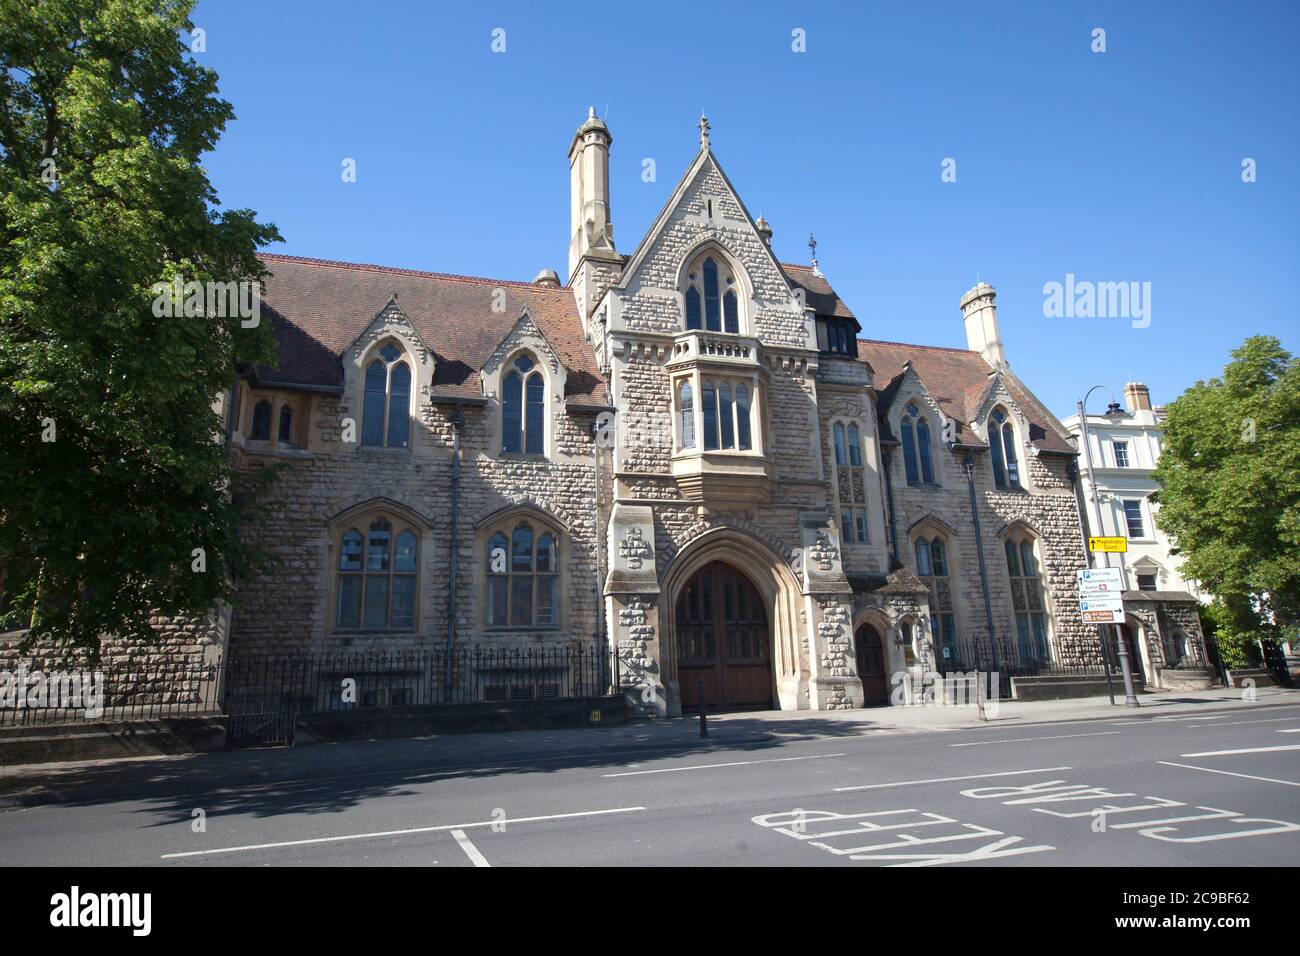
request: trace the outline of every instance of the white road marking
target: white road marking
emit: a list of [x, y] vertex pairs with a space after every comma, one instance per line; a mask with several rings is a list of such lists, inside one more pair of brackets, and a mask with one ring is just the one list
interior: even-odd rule
[[607, 778], [709, 769], [721, 768], [778, 762], [785, 762], [847, 756], [842, 753], [816, 755], [721, 763], [706, 765], [697, 765], [682, 767], [620, 772], [603, 774]]
[[451, 833], [475, 867], [490, 867], [490, 864], [464, 832], [460, 829], [452, 829]]
[[309, 845], [456, 830], [461, 830], [498, 824], [521, 823], [574, 818], [643, 811], [648, 808], [642, 806], [628, 807], [486, 821], [344, 835], [260, 844], [163, 854], [159, 859], [172, 859]]
[[950, 744], [949, 747], [960, 747], [1017, 742], [1028, 742], [1040, 740], [1049, 740], [1110, 735], [1116, 735], [1122, 732], [1116, 731], [1104, 732], [1048, 736], [971, 742]]
[[1070, 767], [1050, 767], [1043, 768], [970, 775], [903, 781], [890, 783], [832, 788], [837, 792], [841, 792], [880, 789], [905, 786], [988, 778], [1067, 770], [1074, 769]]
[[1300, 733], [1300, 728], [1291, 728], [1287, 729], [1280, 729], [1276, 732], [1283, 733]]
[[1296, 782], [1215, 769], [1164, 761], [1156, 761], [1160, 764], [1212, 773], [1237, 777], [1265, 782], [1269, 782], [1292, 786], [1300, 787], [1300, 782]]
[[1193, 757], [1220, 756], [1300, 750], [1300, 744], [1295, 745], [1288, 745], [1214, 751], [1179, 754], [1182, 757]]

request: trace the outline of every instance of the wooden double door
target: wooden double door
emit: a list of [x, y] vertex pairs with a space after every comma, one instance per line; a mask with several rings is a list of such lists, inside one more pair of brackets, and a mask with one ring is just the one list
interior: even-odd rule
[[702, 701], [709, 710], [771, 708], [773, 695], [772, 643], [767, 614], [762, 597], [742, 572], [721, 561], [709, 564], [696, 573], [679, 594], [675, 612], [675, 625], [679, 685], [683, 709], [698, 709]]

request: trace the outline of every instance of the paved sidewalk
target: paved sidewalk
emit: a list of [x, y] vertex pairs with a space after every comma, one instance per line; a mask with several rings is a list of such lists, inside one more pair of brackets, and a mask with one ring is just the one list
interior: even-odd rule
[[962, 731], [981, 727], [1030, 725], [1083, 720], [1141, 720], [1300, 705], [1300, 690], [1261, 687], [1249, 701], [1239, 689], [1141, 695], [1141, 708], [1112, 707], [1107, 697], [1041, 702], [1002, 701], [982, 722], [974, 707], [933, 706], [883, 707], [840, 712], [766, 711], [708, 716], [709, 738], [700, 738], [698, 717], [644, 721], [596, 728], [445, 735], [413, 739], [328, 743], [286, 748], [11, 766], [0, 768], [0, 810], [51, 803], [91, 803], [143, 794], [204, 793], [283, 786], [306, 780], [326, 787], [330, 778], [378, 777], [415, 770], [432, 776], [449, 769], [508, 767], [519, 772], [547, 772], [574, 765], [623, 765], [649, 754], [770, 749], [791, 741], [882, 734], [907, 734]]

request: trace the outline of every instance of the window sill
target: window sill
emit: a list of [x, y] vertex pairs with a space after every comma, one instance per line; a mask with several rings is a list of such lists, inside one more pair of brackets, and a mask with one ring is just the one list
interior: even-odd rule
[[498, 625], [484, 625], [484, 633], [497, 635], [508, 634], [551, 634], [563, 631], [563, 625], [555, 625], [521, 626]]
[[411, 450], [410, 446], [398, 447], [367, 445], [359, 445], [357, 450], [363, 453], [372, 454], [390, 455], [397, 454], [408, 454]]
[[336, 628], [331, 631], [331, 636], [344, 637], [374, 637], [397, 636], [413, 636], [419, 633], [419, 628], [412, 627], [400, 629], [350, 629]]
[[517, 461], [535, 461], [544, 462], [549, 460], [545, 453], [536, 453], [504, 452], [499, 453], [495, 456], [496, 460]]

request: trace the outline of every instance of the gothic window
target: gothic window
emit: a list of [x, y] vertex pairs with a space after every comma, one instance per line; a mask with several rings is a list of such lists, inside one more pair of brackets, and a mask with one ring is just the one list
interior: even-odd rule
[[1043, 589], [1032, 539], [1023, 536], [1004, 539], [1004, 548], [1010, 580], [1020, 663], [1045, 662], [1050, 660], [1047, 616], [1045, 612]]
[[536, 455], [544, 455], [546, 422], [545, 409], [545, 378], [540, 366], [528, 355], [519, 355], [502, 379], [502, 449], [504, 453]]
[[381, 347], [373, 359], [367, 364], [364, 377], [364, 391], [362, 425], [362, 446], [404, 448], [409, 447], [410, 420], [411, 368], [399, 346], [390, 340]]
[[1187, 663], [1189, 642], [1186, 634], [1180, 630], [1166, 631], [1162, 641], [1166, 668], [1177, 668]]
[[738, 288], [735, 275], [724, 259], [721, 266], [713, 254], [707, 254], [687, 271], [685, 295], [686, 329], [700, 329], [716, 332], [739, 333], [740, 325]]
[[[701, 377], [693, 379], [683, 378], [677, 386], [678, 450], [695, 450], [697, 434], [703, 451], [733, 450], [738, 451], [752, 451], [752, 419], [751, 384], [746, 381]], [[700, 396], [698, 409], [694, 400], [697, 382]]]
[[341, 630], [385, 631], [414, 629], [418, 583], [418, 532], [407, 524], [386, 514], [377, 514], [344, 528], [338, 540], [335, 627]]
[[843, 539], [847, 543], [865, 543], [869, 541], [868, 533], [866, 499], [866, 479], [862, 453], [862, 442], [859, 427], [854, 423], [835, 422], [832, 426], [835, 468], [835, 480]]
[[909, 403], [905, 408], [901, 423], [901, 432], [906, 480], [909, 485], [934, 484], [934, 473], [932, 455], [931, 430], [927, 419], [922, 414], [916, 403]]
[[264, 399], [256, 403], [253, 411], [251, 432], [249, 436], [250, 440], [261, 441], [270, 441], [272, 410], [272, 403], [268, 400]]
[[990, 417], [988, 431], [989, 443], [996, 487], [1003, 489], [1017, 489], [1021, 488], [1019, 466], [1017, 459], [1015, 431], [1004, 409], [998, 407]]
[[942, 537], [935, 535], [931, 537], [919, 537], [915, 542], [915, 554], [917, 566], [917, 575], [928, 588], [932, 620], [932, 633], [936, 648], [942, 664], [956, 665], [959, 661], [955, 607], [953, 599], [946, 545]]
[[525, 519], [491, 531], [487, 540], [485, 621], [489, 627], [553, 627], [558, 625], [558, 535], [548, 528]]

